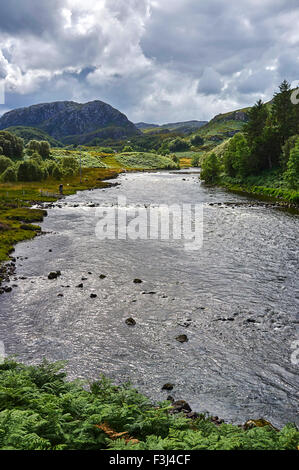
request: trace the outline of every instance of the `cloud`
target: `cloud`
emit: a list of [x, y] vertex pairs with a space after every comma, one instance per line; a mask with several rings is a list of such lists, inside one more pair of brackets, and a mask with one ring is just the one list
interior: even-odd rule
[[[0, 29], [0, 78], [6, 78], [6, 108], [18, 107], [40, 102], [59, 100], [89, 101], [95, 99], [106, 101], [128, 115], [131, 120], [138, 121], [164, 122], [194, 119], [209, 119], [215, 114], [250, 105], [257, 98], [270, 99], [276, 86], [285, 78], [291, 81], [298, 79], [299, 9], [298, 0], [242, 0], [208, 0], [97, 0], [24, 0], [11, 0], [1, 6]], [[5, 108], [0, 105], [0, 113]]]

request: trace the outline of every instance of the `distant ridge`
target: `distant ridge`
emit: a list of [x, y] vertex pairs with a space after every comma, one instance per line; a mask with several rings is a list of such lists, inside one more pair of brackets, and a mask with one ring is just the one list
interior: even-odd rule
[[110, 138], [119, 139], [137, 135], [141, 133], [133, 123], [122, 113], [108, 104], [97, 100], [83, 104], [70, 101], [65, 101], [39, 104], [10, 111], [4, 114], [0, 119], [0, 130], [18, 126], [31, 127], [38, 129], [48, 134], [55, 139], [64, 143], [69, 144], [73, 143], [82, 144], [92, 141], [94, 139], [100, 140]]

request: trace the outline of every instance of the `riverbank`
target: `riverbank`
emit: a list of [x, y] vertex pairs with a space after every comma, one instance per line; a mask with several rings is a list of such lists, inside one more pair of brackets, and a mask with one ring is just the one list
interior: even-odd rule
[[[2, 265], [5, 261], [9, 261], [11, 253], [14, 251], [14, 245], [18, 242], [31, 239], [38, 235], [41, 235], [41, 227], [35, 223], [42, 222], [47, 213], [44, 209], [32, 209], [31, 206], [41, 202], [53, 202], [57, 200], [61, 197], [58, 190], [60, 182], [48, 177], [47, 181], [39, 182], [26, 182], [0, 184], [0, 266], [0, 283], [7, 275], [10, 270], [13, 269], [13, 265]], [[78, 191], [88, 190], [99, 188], [108, 187], [109, 183], [104, 182], [104, 180], [116, 178], [123, 170], [119, 169], [93, 168], [92, 169], [84, 168], [82, 171], [82, 183], [79, 175], [67, 178], [63, 181], [64, 187], [63, 192], [64, 196], [74, 194]]]
[[173, 402], [169, 400], [156, 405], [151, 403], [149, 399], [128, 385], [115, 386], [104, 377], [99, 381], [91, 384], [88, 390], [79, 381], [71, 382], [66, 381], [66, 375], [61, 370], [63, 363], [52, 364], [45, 362], [37, 366], [27, 366], [8, 359], [0, 365], [0, 383], [2, 399], [0, 405], [0, 450], [159, 450], [297, 450], [299, 443], [299, 431], [292, 425], [287, 425], [280, 431], [264, 420], [250, 420], [241, 426], [228, 424], [217, 418], [191, 412], [189, 405], [182, 400]]

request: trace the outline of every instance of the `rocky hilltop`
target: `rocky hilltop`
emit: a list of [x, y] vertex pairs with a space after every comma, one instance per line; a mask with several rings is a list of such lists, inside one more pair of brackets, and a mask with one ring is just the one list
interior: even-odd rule
[[129, 121], [127, 117], [119, 111], [108, 104], [97, 100], [83, 104], [67, 101], [39, 104], [24, 108], [16, 109], [6, 113], [0, 118], [0, 130], [16, 126], [23, 126], [37, 128], [45, 132], [54, 138], [66, 143], [76, 143], [83, 144], [89, 142], [94, 139], [120, 138], [124, 138], [139, 134], [140, 132], [133, 123]]

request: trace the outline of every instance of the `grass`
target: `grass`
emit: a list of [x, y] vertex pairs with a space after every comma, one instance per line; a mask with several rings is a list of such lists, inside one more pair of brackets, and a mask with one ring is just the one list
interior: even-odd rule
[[36, 236], [40, 231], [40, 226], [32, 227], [32, 231], [23, 225], [33, 222], [41, 222], [46, 212], [36, 209], [31, 209], [30, 206], [36, 202], [49, 202], [54, 201], [59, 197], [58, 192], [58, 187], [60, 183], [64, 183], [64, 195], [70, 195], [80, 190], [84, 190], [106, 186], [107, 184], [102, 181], [105, 179], [114, 178], [120, 171], [116, 169], [100, 168], [83, 168], [82, 173], [82, 184], [79, 175], [67, 178], [62, 181], [57, 181], [50, 177], [44, 182], [12, 183], [0, 184], [0, 263], [8, 260], [10, 254], [14, 251], [14, 246], [17, 242], [30, 239]]
[[178, 165], [171, 160], [170, 158], [163, 156], [151, 153], [143, 152], [130, 152], [119, 154], [115, 156], [116, 161], [124, 167], [130, 169], [177, 169]]
[[78, 150], [71, 150], [55, 148], [51, 150], [51, 155], [58, 163], [66, 156], [70, 156], [75, 157], [79, 164], [81, 158], [81, 163], [82, 167], [87, 168], [106, 168], [106, 164], [103, 160], [104, 154], [96, 149], [92, 148], [87, 150], [83, 149], [82, 151]]
[[8, 359], [0, 367], [0, 450], [169, 450], [296, 450], [299, 444], [299, 432], [294, 425], [287, 425], [280, 431], [264, 420], [250, 421], [243, 426], [225, 424], [216, 425], [209, 416], [203, 414], [192, 420], [185, 417], [184, 413], [172, 414], [173, 409], [170, 401], [153, 404], [144, 396], [127, 384], [115, 386], [104, 377], [87, 387], [85, 383], [65, 381], [66, 375], [60, 371], [63, 364], [50, 364], [45, 362], [37, 366], [27, 366]]

